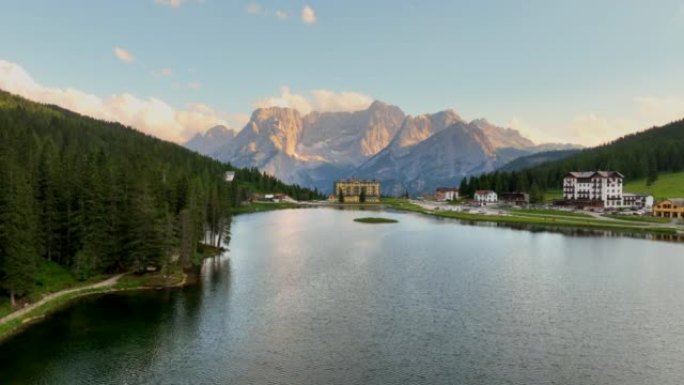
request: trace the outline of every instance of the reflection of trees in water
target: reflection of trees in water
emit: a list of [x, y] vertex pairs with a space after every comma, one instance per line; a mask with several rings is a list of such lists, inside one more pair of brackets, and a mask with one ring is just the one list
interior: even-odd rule
[[[65, 309], [55, 313], [45, 321], [32, 326], [13, 339], [6, 342], [0, 350], [0, 362], [14, 369], [2, 372], [2, 383], [26, 383], [27, 379], [40, 383], [62, 378], [78, 378], [84, 383], [95, 383], [105, 377], [114, 383], [138, 383], [133, 374], [147, 372], [155, 363], [156, 353], [173, 332], [173, 293], [137, 291], [84, 298], [75, 302]], [[81, 367], [80, 356], [89, 367]]]
[[218, 256], [205, 259], [200, 274], [200, 284], [203, 290], [206, 294], [216, 292], [221, 284], [225, 284], [229, 283], [231, 274], [230, 259], [224, 254]]
[[344, 211], [364, 211], [377, 212], [386, 211], [385, 208], [380, 205], [365, 205], [347, 204], [343, 204], [345, 205], [340, 205], [330, 206], [337, 210]]
[[482, 227], [496, 227], [507, 228], [535, 233], [556, 233], [576, 237], [594, 237], [621, 238], [625, 237], [652, 240], [674, 242], [684, 242], [684, 234], [666, 234], [620, 231], [614, 231], [602, 229], [578, 228], [574, 228], [562, 226], [539, 225], [533, 224], [488, 222], [461, 220], [450, 218], [446, 218], [434, 217], [435, 220], [445, 223], [453, 222], [455, 220], [462, 224], [466, 225]]

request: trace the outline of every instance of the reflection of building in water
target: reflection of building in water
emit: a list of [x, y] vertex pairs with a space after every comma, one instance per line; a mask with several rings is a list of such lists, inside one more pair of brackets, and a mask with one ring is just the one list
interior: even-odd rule
[[349, 179], [347, 180], [339, 180], [334, 183], [334, 195], [331, 195], [330, 200], [346, 203], [363, 203], [367, 202], [372, 203], [380, 202], [380, 185], [379, 181], [373, 180], [367, 180]]

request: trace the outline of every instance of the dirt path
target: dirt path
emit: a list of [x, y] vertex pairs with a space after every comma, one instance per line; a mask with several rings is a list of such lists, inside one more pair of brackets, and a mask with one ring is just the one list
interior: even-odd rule
[[92, 289], [107, 287], [115, 285], [124, 274], [120, 274], [103, 281], [89, 285], [71, 289], [67, 289], [50, 294], [46, 296], [39, 301], [14, 312], [0, 319], [0, 325], [2, 325], [13, 320], [21, 317], [31, 311], [51, 301], [66, 295]]

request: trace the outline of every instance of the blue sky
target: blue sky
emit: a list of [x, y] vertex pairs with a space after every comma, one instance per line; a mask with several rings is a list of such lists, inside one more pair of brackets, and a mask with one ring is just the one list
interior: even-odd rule
[[[538, 141], [568, 141], [593, 145], [622, 134], [684, 117], [684, 0], [466, 1], [348, 1], [128, 0], [122, 1], [86, 0], [0, 0], [0, 87], [49, 103], [65, 99], [64, 105], [106, 118], [118, 119], [164, 138], [180, 141], [216, 120], [238, 129], [256, 106], [278, 104], [307, 109], [347, 110], [360, 108], [374, 98], [399, 106], [414, 115], [453, 107], [465, 119], [484, 117], [497, 124], [516, 128]], [[174, 128], [155, 127], [155, 119]], [[157, 107], [172, 115], [162, 116]]]

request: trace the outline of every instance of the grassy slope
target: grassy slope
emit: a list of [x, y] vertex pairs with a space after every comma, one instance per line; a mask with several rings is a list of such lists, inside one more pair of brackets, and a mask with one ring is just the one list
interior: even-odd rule
[[[62, 290], [71, 288], [102, 280], [104, 277], [95, 277], [85, 282], [81, 282], [74, 277], [69, 270], [54, 262], [50, 262], [41, 258], [38, 260], [35, 289], [29, 297], [30, 302], [35, 302], [40, 300], [45, 295]], [[12, 312], [8, 298], [2, 296], [0, 299], [0, 318]]]
[[660, 173], [655, 183], [647, 187], [645, 179], [637, 180], [625, 183], [623, 190], [626, 192], [641, 193], [651, 193], [659, 200], [667, 198], [679, 198], [684, 197], [684, 172], [677, 173]]
[[664, 218], [648, 216], [621, 215], [603, 214], [604, 217], [626, 221], [637, 222], [660, 223], [670, 223], [670, 218]]
[[563, 199], [563, 194], [561, 190], [547, 190], [544, 194], [544, 201], [551, 201], [557, 199]]
[[509, 211], [514, 215], [531, 216], [550, 216], [573, 217], [588, 218], [592, 218], [592, 216], [586, 213], [565, 211], [550, 209], [513, 209]]

